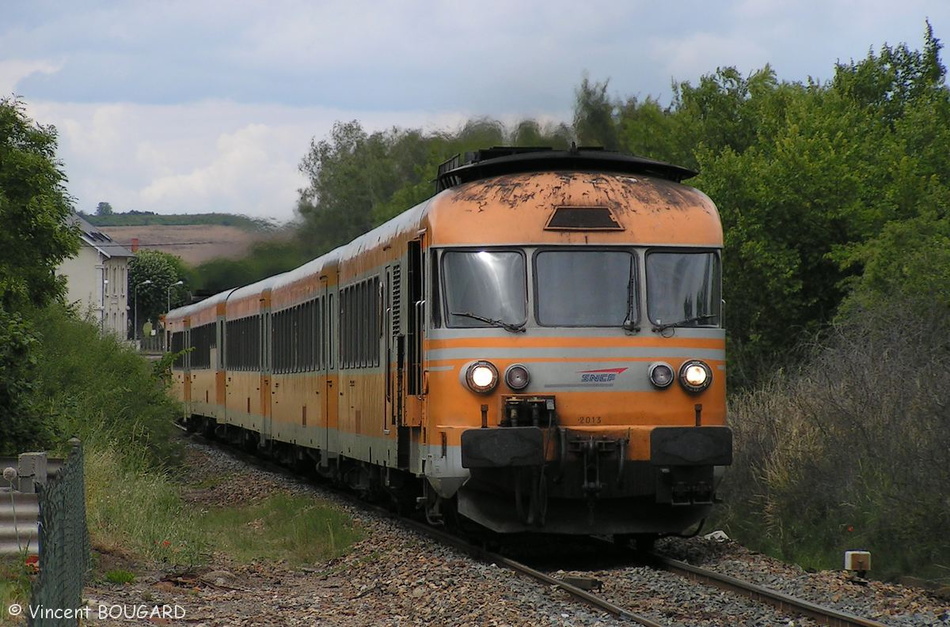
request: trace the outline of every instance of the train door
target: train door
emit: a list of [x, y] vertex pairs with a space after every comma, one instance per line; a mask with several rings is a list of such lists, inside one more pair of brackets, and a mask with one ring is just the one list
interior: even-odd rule
[[425, 391], [423, 352], [425, 312], [424, 286], [424, 268], [421, 241], [415, 240], [408, 243], [407, 274], [408, 320], [406, 340], [406, 389], [408, 398], [420, 401], [419, 406], [409, 405], [404, 422], [409, 426], [420, 426], [422, 422], [422, 412], [421, 401]]
[[226, 384], [225, 355], [225, 321], [220, 315], [216, 321], [216, 343], [217, 347], [215, 373], [214, 419], [224, 422], [226, 418], [227, 391]]
[[387, 266], [385, 270], [385, 281], [384, 330], [386, 346], [384, 356], [384, 362], [386, 381], [386, 404], [384, 430], [387, 434], [391, 428], [395, 428], [402, 423], [403, 402], [404, 336], [401, 329], [402, 312], [401, 307], [402, 288], [401, 283], [401, 267], [398, 262]]
[[[193, 413], [192, 398], [191, 351], [187, 351], [181, 358], [182, 370], [183, 399], [185, 403], [188, 414]], [[184, 323], [182, 335], [183, 343], [179, 351], [191, 346], [190, 319], [186, 319]]]
[[419, 427], [423, 426], [425, 406], [423, 350], [425, 312], [422, 240], [409, 241], [405, 261], [405, 276], [393, 281], [393, 315], [398, 315], [400, 319], [392, 326], [391, 347], [393, 353], [395, 368], [393, 379], [394, 392], [393, 418], [398, 426], [398, 449], [397, 454], [399, 467], [418, 472], [419, 450], [413, 448], [421, 443]]
[[[269, 307], [261, 316], [260, 350], [261, 360], [261, 376], [260, 389], [261, 419], [260, 442], [262, 447], [269, 443], [272, 432], [272, 399], [271, 390], [272, 368], [272, 315]], [[270, 297], [268, 292], [265, 297]]]
[[339, 420], [338, 415], [339, 400], [337, 387], [335, 322], [338, 316], [336, 298], [337, 268], [328, 268], [328, 273], [320, 277], [323, 284], [323, 297], [321, 301], [321, 334], [324, 339], [323, 344], [322, 373], [323, 377], [322, 396], [322, 424], [319, 430], [318, 447], [321, 451], [321, 465], [328, 466], [330, 455], [338, 452], [337, 438]]

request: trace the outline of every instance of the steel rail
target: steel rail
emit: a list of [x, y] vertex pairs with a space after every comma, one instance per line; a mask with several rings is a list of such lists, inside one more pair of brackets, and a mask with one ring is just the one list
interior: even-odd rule
[[601, 598], [573, 585], [550, 576], [513, 560], [500, 556], [495, 556], [491, 559], [512, 569], [559, 588], [584, 601], [624, 620], [631, 620], [646, 627], [665, 627], [665, 626]]
[[822, 606], [773, 590], [726, 575], [698, 567], [653, 553], [649, 557], [661, 568], [692, 580], [713, 585], [721, 589], [741, 594], [768, 604], [782, 611], [794, 612], [815, 620], [820, 624], [835, 627], [887, 627], [884, 623], [861, 617]]
[[578, 598], [623, 620], [630, 620], [646, 627], [665, 627], [664, 625], [651, 620], [628, 609], [616, 605], [583, 589], [548, 575], [519, 562], [479, 547], [458, 536], [411, 519], [400, 517], [399, 521], [410, 528], [467, 553], [476, 559], [502, 565], [547, 584], [558, 588]]

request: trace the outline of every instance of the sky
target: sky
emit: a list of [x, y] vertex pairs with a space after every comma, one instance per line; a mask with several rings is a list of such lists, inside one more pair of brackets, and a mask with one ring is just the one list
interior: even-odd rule
[[471, 118], [489, 117], [511, 124], [522, 119], [571, 122], [575, 91], [583, 79], [609, 83], [608, 94], [619, 99], [652, 97], [668, 105], [674, 82], [696, 82], [721, 67], [735, 67], [745, 76], [769, 64], [782, 81], [830, 80], [837, 62], [859, 61], [886, 44], [922, 49], [927, 20], [940, 40], [950, 39], [950, 3], [945, 0], [683, 0], [660, 2], [653, 0], [441, 0], [0, 0], [0, 98], [20, 97], [33, 121], [58, 129], [58, 152], [76, 209], [94, 213], [98, 202], [109, 202], [116, 212], [135, 210], [162, 214], [227, 212], [284, 223], [294, 219], [298, 190], [308, 183], [297, 167], [313, 142], [328, 138], [334, 123], [357, 120], [367, 132], [397, 128], [452, 132]]

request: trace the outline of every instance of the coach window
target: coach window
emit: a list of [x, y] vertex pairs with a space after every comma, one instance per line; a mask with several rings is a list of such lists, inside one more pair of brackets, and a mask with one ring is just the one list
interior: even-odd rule
[[523, 325], [527, 319], [525, 259], [522, 253], [515, 251], [483, 251], [446, 251], [442, 258], [442, 288], [445, 300], [444, 318], [448, 327], [482, 327], [512, 325]]
[[720, 322], [721, 292], [721, 272], [719, 258], [714, 252], [695, 252], [663, 251], [649, 253], [646, 258], [647, 298], [649, 319], [655, 324], [686, 326], [718, 326]]
[[634, 255], [630, 251], [608, 250], [549, 250], [539, 252], [535, 258], [537, 309], [538, 324], [545, 326], [574, 326], [619, 327], [628, 322], [636, 322], [639, 318]]

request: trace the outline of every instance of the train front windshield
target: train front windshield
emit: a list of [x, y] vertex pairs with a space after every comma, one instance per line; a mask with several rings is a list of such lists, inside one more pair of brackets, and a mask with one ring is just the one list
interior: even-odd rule
[[625, 251], [543, 251], [538, 253], [535, 259], [537, 290], [537, 323], [543, 326], [557, 326], [614, 327], [623, 325], [625, 320], [635, 320], [639, 317], [636, 310], [635, 257], [631, 252]]
[[720, 292], [721, 274], [718, 256], [710, 252], [696, 252], [664, 251], [647, 253], [646, 260], [647, 294], [649, 318], [655, 324], [674, 324], [680, 326], [718, 326], [720, 322], [721, 297]]
[[[536, 324], [549, 327], [626, 327], [640, 322], [640, 275], [638, 265], [643, 261], [645, 268], [648, 316], [652, 323], [688, 326], [718, 326], [720, 313], [720, 271], [718, 255], [707, 251], [649, 251], [644, 258], [631, 249], [551, 249], [538, 251], [533, 257], [533, 293]], [[521, 332], [528, 317], [528, 288], [526, 259], [532, 255], [513, 250], [475, 251], [451, 250], [442, 255], [441, 272], [446, 324], [450, 327], [481, 327], [498, 326]]]
[[527, 316], [526, 277], [524, 253], [513, 251], [448, 251], [443, 256], [444, 289], [446, 296], [446, 318], [449, 327], [477, 327], [525, 324]]

